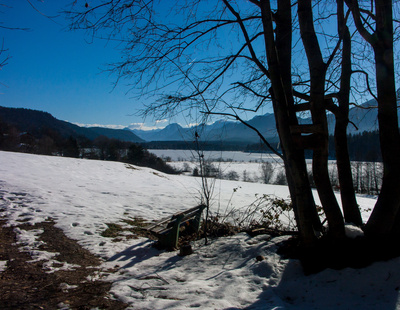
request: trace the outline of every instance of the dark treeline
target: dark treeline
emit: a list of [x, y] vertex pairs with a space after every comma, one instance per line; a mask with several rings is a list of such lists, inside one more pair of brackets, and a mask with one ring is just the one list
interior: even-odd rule
[[[102, 136], [92, 139], [82, 136], [67, 136], [63, 135], [57, 130], [46, 127], [34, 127], [28, 131], [22, 133], [19, 128], [8, 123], [0, 120], [0, 150], [25, 152], [46, 155], [57, 155], [71, 157], [80, 157], [105, 160], [125, 161], [134, 159], [128, 159], [128, 151], [131, 147], [132, 153], [142, 153], [143, 158], [143, 162], [138, 161], [138, 155], [135, 155], [135, 164], [140, 165], [151, 165], [152, 168], [159, 169], [160, 165], [165, 170], [162, 164], [152, 157], [146, 149], [180, 149], [185, 150], [198, 148], [194, 141], [161, 141], [138, 143], [126, 142], [115, 139]], [[349, 135], [348, 140], [350, 159], [353, 161], [359, 161], [378, 162], [382, 160], [380, 151], [379, 136], [377, 131]], [[199, 141], [199, 149], [206, 151], [233, 151], [256, 152], [271, 152], [263, 143], [249, 144], [242, 142], [218, 141]], [[330, 145], [329, 154], [330, 159], [335, 159], [334, 141], [332, 135], [329, 140]], [[279, 143], [273, 143], [272, 146], [279, 150]], [[311, 158], [313, 153], [308, 152], [306, 157]], [[133, 151], [135, 147], [142, 151]]]
[[[348, 135], [348, 143], [350, 158], [351, 161], [357, 161], [380, 162], [382, 159], [380, 151], [379, 135], [378, 131], [366, 132], [355, 134]], [[199, 141], [199, 146], [201, 150], [208, 151], [237, 151], [250, 152], [271, 153], [271, 151], [264, 143], [248, 144], [244, 142], [212, 141]], [[194, 141], [156, 141], [141, 143], [146, 149], [173, 149], [192, 150], [196, 148]], [[330, 136], [329, 141], [329, 159], [336, 159], [333, 136]], [[280, 152], [279, 143], [270, 143], [275, 148]], [[306, 158], [312, 158], [312, 151], [306, 151]]]
[[380, 149], [379, 134], [377, 130], [372, 132], [364, 132], [360, 134], [356, 135], [350, 135], [348, 138], [349, 147], [350, 151], [350, 159], [359, 161], [380, 162], [382, 161], [382, 157]]
[[152, 168], [167, 173], [178, 173], [175, 169], [169, 165], [162, 159], [151, 153], [141, 145], [131, 142], [127, 142], [116, 139], [100, 136], [92, 140], [82, 136], [74, 137], [73, 136], [65, 137], [58, 132], [54, 130], [46, 128], [35, 129], [29, 132], [21, 132], [15, 127], [5, 122], [0, 122], [0, 150], [17, 152], [21, 152], [44, 155], [52, 155], [68, 157], [118, 161]]
[[[374, 131], [370, 132], [365, 131], [358, 134], [352, 134], [348, 135], [348, 144], [350, 160], [353, 161], [377, 162], [381, 162], [382, 158], [380, 150], [379, 133], [378, 131]], [[331, 159], [336, 159], [335, 154], [334, 141], [333, 136], [330, 136], [329, 143], [329, 155]]]
[[[198, 140], [198, 146], [200, 150], [207, 151], [235, 151], [252, 152], [269, 153], [272, 151], [263, 143], [249, 144], [245, 142], [235, 141], [204, 141]], [[193, 150], [197, 148], [197, 143], [193, 140], [194, 141], [156, 141], [139, 143], [148, 149], [165, 149], [188, 150]], [[272, 147], [278, 148], [278, 143], [271, 143]]]
[[[219, 141], [204, 141], [198, 140], [198, 146], [201, 150], [206, 151], [247, 151], [248, 144], [244, 142]], [[159, 141], [145, 142], [139, 143], [144, 147], [148, 149], [165, 149], [188, 150], [193, 150], [197, 148], [197, 145], [194, 139], [193, 141]]]
[[[351, 161], [377, 162], [381, 162], [382, 158], [380, 150], [379, 133], [378, 131], [374, 131], [370, 132], [365, 131], [358, 134], [352, 134], [348, 135], [348, 142], [349, 156]], [[336, 159], [334, 140], [334, 136], [329, 136], [329, 159], [334, 160]], [[305, 151], [306, 158], [312, 158], [312, 151], [310, 150]]]

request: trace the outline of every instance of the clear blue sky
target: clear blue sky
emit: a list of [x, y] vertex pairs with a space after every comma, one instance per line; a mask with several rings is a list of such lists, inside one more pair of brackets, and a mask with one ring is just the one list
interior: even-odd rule
[[[87, 42], [90, 38], [82, 31], [71, 32], [67, 30], [67, 21], [64, 15], [60, 13], [73, 0], [29, 0], [40, 12], [36, 11], [27, 0], [0, 0], [0, 4], [5, 4], [11, 7], [0, 6], [0, 26], [29, 28], [29, 31], [0, 29], [0, 37], [4, 42], [4, 47], [9, 50], [1, 55], [0, 62], [7, 54], [11, 57], [0, 72], [0, 106], [13, 107], [22, 107], [49, 112], [56, 118], [74, 123], [90, 125], [113, 125], [124, 127], [134, 123], [139, 124], [145, 120], [135, 114], [144, 105], [142, 100], [132, 99], [128, 92], [129, 87], [121, 84], [114, 88], [115, 77], [102, 72], [107, 63], [119, 62], [121, 55], [112, 43], [96, 39], [92, 44]], [[143, 129], [151, 128], [156, 125], [153, 119], [147, 119]], [[189, 122], [183, 116], [178, 119], [174, 119], [169, 122], [177, 122], [185, 125]], [[261, 113], [271, 112], [271, 107], [267, 106]], [[168, 122], [161, 122], [158, 126], [166, 126]], [[58, 16], [51, 20], [45, 16]], [[249, 119], [255, 115], [248, 115]]]
[[[10, 8], [0, 7], [0, 20], [2, 26], [31, 28], [29, 31], [11, 30], [0, 29], [0, 39], [4, 40], [4, 47], [9, 50], [1, 56], [10, 55], [8, 63], [0, 72], [0, 106], [13, 107], [22, 107], [49, 112], [56, 118], [74, 123], [127, 126], [132, 123], [140, 123], [144, 120], [134, 115], [142, 104], [126, 95], [128, 87], [121, 85], [113, 90], [113, 84], [115, 77], [101, 72], [105, 65], [119, 59], [119, 53], [109, 43], [102, 41], [96, 41], [91, 44], [86, 43], [87, 37], [83, 31], [71, 32], [66, 30], [67, 20], [59, 13], [71, 0], [31, 1], [39, 11], [48, 16], [60, 15], [53, 21], [34, 10], [27, 0], [5, 0], [0, 2], [10, 6]], [[155, 123], [148, 119], [146, 125], [151, 126]]]
[[[156, 122], [150, 118], [143, 120], [137, 113], [139, 109], [143, 107], [143, 100], [133, 99], [129, 92], [129, 87], [121, 83], [114, 89], [115, 77], [103, 72], [107, 64], [119, 61], [121, 57], [120, 53], [111, 42], [99, 40], [89, 43], [91, 38], [82, 31], [68, 31], [68, 23], [61, 11], [74, 1], [72, 0], [0, 0], [0, 4], [5, 4], [10, 7], [0, 7], [0, 26], [29, 28], [29, 31], [0, 29], [0, 39], [4, 39], [4, 46], [9, 50], [1, 55], [0, 62], [7, 54], [11, 57], [6, 65], [0, 72], [0, 106], [28, 108], [48, 112], [59, 119], [82, 125], [115, 125], [122, 128], [132, 124], [141, 124], [146, 121], [142, 129], [149, 129], [155, 127], [165, 127], [168, 123], [177, 122], [184, 126], [197, 121], [182, 115], [167, 121]], [[262, 113], [270, 112], [270, 108], [260, 112]], [[252, 114], [243, 118], [250, 118], [255, 116]], [[58, 16], [51, 19], [47, 16]], [[30, 4], [34, 4], [36, 11]]]

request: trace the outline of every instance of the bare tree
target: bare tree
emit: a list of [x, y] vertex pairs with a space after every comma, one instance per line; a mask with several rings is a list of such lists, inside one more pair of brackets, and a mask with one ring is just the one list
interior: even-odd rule
[[263, 183], [268, 184], [271, 182], [274, 172], [274, 170], [273, 165], [269, 162], [263, 162], [261, 166], [261, 171], [262, 179]]
[[358, 207], [353, 184], [347, 138], [347, 128], [349, 124], [349, 112], [352, 69], [351, 58], [351, 38], [350, 31], [347, 25], [346, 21], [348, 14], [345, 17], [344, 8], [344, 4], [343, 0], [337, 0], [337, 20], [339, 37], [342, 42], [341, 73], [340, 78], [340, 87], [336, 97], [339, 105], [333, 107], [332, 111], [335, 115], [336, 120], [335, 125], [335, 147], [339, 181], [341, 192], [341, 198], [344, 216], [346, 221], [361, 226], [362, 222], [361, 214]]
[[357, 29], [360, 34], [369, 45], [373, 48], [375, 59], [379, 127], [380, 141], [384, 170], [381, 191], [377, 203], [365, 228], [366, 232], [374, 237], [381, 236], [388, 237], [400, 232], [400, 192], [398, 189], [400, 186], [400, 141], [399, 124], [397, 114], [397, 102], [395, 81], [394, 58], [393, 5], [392, 0], [377, 0], [373, 1], [365, 7], [361, 7], [359, 1], [353, 0], [345, 0], [350, 9]]
[[[141, 95], [154, 99], [143, 109], [144, 114], [152, 113], [161, 117], [194, 110], [200, 111], [205, 120], [212, 115], [231, 116], [256, 131], [262, 141], [283, 159], [297, 224], [302, 244], [310, 247], [315, 245], [323, 229], [312, 194], [305, 159], [305, 150], [313, 150], [313, 177], [329, 225], [329, 234], [334, 241], [345, 239], [344, 219], [358, 225], [362, 223], [355, 196], [347, 147], [346, 131], [348, 126], [349, 100], [352, 76], [357, 71], [352, 69], [352, 38], [348, 26], [350, 14], [341, 0], [326, 2], [332, 5], [335, 14], [321, 14], [322, 2], [281, 0], [276, 2], [265, 0], [252, 0], [246, 1], [222, 0], [209, 3], [205, 1], [192, 1], [169, 3], [146, 0], [101, 0], [90, 3], [75, 1], [67, 13], [71, 20], [71, 29], [86, 29], [91, 36], [117, 41], [122, 45], [122, 62], [110, 66], [110, 71], [116, 74], [118, 83], [127, 78], [131, 87]], [[390, 197], [390, 192], [399, 187], [399, 145], [396, 107], [393, 103], [394, 85], [393, 58], [383, 56], [393, 54], [393, 37], [391, 11], [387, 0], [375, 0], [375, 12], [360, 8], [357, 1], [345, 0], [358, 31], [374, 49], [375, 55], [382, 151], [384, 155], [385, 173], [381, 193], [373, 215], [366, 228], [371, 234], [384, 232], [385, 221], [391, 216], [388, 233], [399, 227], [400, 190]], [[261, 133], [244, 120], [245, 113], [258, 112], [268, 103], [272, 103], [282, 151], [274, 150]], [[335, 140], [344, 217], [334, 194], [329, 177], [328, 162], [328, 140], [327, 109], [336, 115]], [[319, 23], [328, 23], [335, 18], [338, 26], [331, 34], [315, 30]], [[312, 124], [299, 124], [298, 112], [305, 112], [311, 114]], [[292, 58], [295, 49], [305, 49], [300, 57]], [[368, 33], [367, 26], [376, 29], [373, 34]], [[381, 68], [390, 74], [383, 75]], [[339, 65], [333, 66], [335, 58]], [[392, 137], [387, 133], [396, 131]], [[366, 24], [373, 19], [375, 24]], [[338, 81], [331, 79], [336, 74]]]

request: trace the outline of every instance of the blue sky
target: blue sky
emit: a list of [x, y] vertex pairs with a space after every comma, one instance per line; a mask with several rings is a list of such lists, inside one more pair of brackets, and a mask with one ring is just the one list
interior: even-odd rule
[[[35, 11], [28, 1], [23, 0], [1, 1], [11, 7], [1, 9], [0, 21], [2, 26], [30, 28], [29, 31], [12, 30], [0, 29], [0, 37], [4, 42], [4, 47], [9, 50], [1, 56], [10, 55], [8, 63], [0, 72], [0, 105], [8, 107], [22, 107], [49, 112], [56, 118], [74, 123], [85, 124], [114, 125], [127, 126], [133, 123], [143, 123], [142, 118], [135, 115], [142, 102], [130, 98], [127, 86], [120, 85], [113, 89], [114, 77], [102, 72], [106, 64], [118, 60], [120, 56], [117, 50], [110, 44], [104, 41], [98, 41], [88, 44], [88, 38], [83, 31], [71, 32], [66, 30], [67, 21], [59, 13], [71, 0], [43, 1], [30, 0], [41, 13], [50, 16], [60, 15], [52, 20]], [[150, 119], [146, 122], [146, 126], [152, 126], [156, 123]], [[162, 126], [167, 123], [157, 123]]]
[[[143, 129], [150, 129], [156, 127], [164, 127], [170, 122], [177, 122], [183, 125], [188, 125], [194, 120], [189, 120], [183, 115], [169, 121], [163, 120], [158, 122], [149, 118], [144, 121], [141, 117], [137, 115], [139, 109], [143, 107], [144, 99], [133, 99], [129, 92], [130, 88], [122, 83], [113, 88], [117, 77], [101, 71], [106, 68], [106, 64], [116, 62], [121, 59], [121, 55], [112, 42], [98, 40], [88, 43], [91, 38], [86, 35], [84, 31], [68, 32], [65, 16], [59, 13], [73, 0], [0, 0], [0, 4], [6, 4], [11, 7], [0, 6], [0, 26], [29, 28], [29, 31], [0, 29], [0, 37], [4, 42], [4, 47], [8, 49], [1, 57], [0, 61], [7, 55], [11, 57], [6, 65], [0, 72], [0, 106], [13, 107], [22, 107], [49, 112], [56, 118], [83, 125], [108, 125], [115, 128], [121, 128], [134, 124]], [[266, 105], [259, 113], [264, 114], [272, 111], [271, 105]], [[231, 40], [223, 44], [224, 48], [230, 44], [238, 43]], [[252, 114], [241, 117], [248, 119], [255, 116]], [[244, 105], [252, 102], [244, 100]], [[45, 16], [58, 16], [52, 19]], [[31, 6], [30, 2], [35, 5], [36, 10]], [[204, 49], [201, 54], [208, 53]]]
[[[28, 108], [48, 112], [59, 119], [82, 125], [108, 125], [115, 128], [122, 128], [134, 124], [142, 129], [151, 129], [157, 127], [164, 127], [170, 123], [177, 122], [184, 126], [193, 125], [198, 119], [198, 110], [194, 117], [182, 114], [169, 120], [156, 121], [150, 117], [144, 120], [138, 115], [138, 111], [146, 102], [142, 99], [132, 98], [133, 94], [129, 92], [130, 88], [122, 82], [114, 89], [114, 84], [116, 77], [103, 72], [107, 64], [119, 61], [121, 57], [120, 51], [111, 42], [96, 40], [90, 43], [91, 39], [84, 31], [67, 31], [68, 22], [60, 12], [70, 4], [73, 0], [59, 0], [55, 1], [45, 0], [0, 0], [0, 4], [6, 4], [11, 7], [0, 7], [0, 26], [29, 28], [29, 31], [0, 29], [0, 39], [4, 39], [4, 46], [9, 50], [1, 56], [10, 55], [8, 63], [0, 72], [0, 106]], [[263, 109], [261, 113], [271, 112], [271, 108]], [[244, 116], [245, 119], [253, 118], [254, 114]], [[47, 16], [57, 16], [51, 19]], [[34, 4], [36, 11], [30, 4]]]

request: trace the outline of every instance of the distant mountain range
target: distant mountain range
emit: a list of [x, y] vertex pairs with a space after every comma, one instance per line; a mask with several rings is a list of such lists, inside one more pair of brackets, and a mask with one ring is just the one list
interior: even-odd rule
[[[128, 128], [139, 137], [146, 141], [187, 141], [194, 140], [195, 134], [196, 132], [203, 141], [216, 141], [239, 142], [257, 143], [259, 140], [258, 135], [251, 129], [239, 122], [219, 120], [209, 125], [194, 126], [189, 128], [184, 128], [178, 124], [174, 123], [169, 125], [162, 129], [151, 130], [149, 131], [133, 129]], [[248, 124], [256, 128], [263, 133], [265, 137], [272, 141], [277, 141], [277, 132], [276, 132], [274, 115], [268, 113], [261, 116], [257, 116], [247, 122]]]
[[[354, 134], [361, 133], [366, 131], [369, 132], [378, 130], [378, 116], [377, 103], [375, 99], [373, 99], [366, 102], [359, 107], [354, 107], [350, 109], [349, 114], [349, 120], [354, 124], [349, 124], [347, 131], [348, 134]], [[328, 120], [329, 131], [332, 135], [334, 133], [335, 121], [335, 116], [329, 113]], [[400, 112], [398, 109], [398, 116], [400, 116]]]
[[[65, 121], [58, 120], [48, 113], [29, 109], [0, 107], [0, 122], [4, 122], [16, 127], [21, 132], [37, 133], [44, 129], [50, 129], [56, 131], [64, 137], [85, 137], [92, 140], [100, 136], [104, 136], [124, 141], [135, 142], [166, 141], [193, 141], [196, 133], [199, 135], [202, 141], [223, 141], [233, 143], [258, 143], [260, 140], [257, 134], [251, 129], [239, 122], [220, 120], [208, 125], [204, 125], [185, 128], [176, 123], [171, 124], [162, 129], [150, 130], [147, 131], [130, 128], [120, 129], [113, 129], [98, 127], [81, 127]], [[365, 131], [374, 131], [378, 129], [377, 116], [377, 109], [372, 107], [377, 105], [375, 100], [370, 100], [362, 105], [362, 108], [354, 107], [350, 109], [349, 118], [357, 127], [357, 128], [350, 124], [348, 130], [349, 134], [361, 133]], [[263, 134], [266, 139], [272, 143], [278, 141], [278, 137], [275, 125], [275, 119], [273, 114], [268, 113], [266, 114], [257, 116], [247, 121], [249, 125], [256, 128]], [[332, 114], [328, 114], [329, 131], [333, 135], [335, 119]], [[311, 118], [304, 117], [300, 119], [300, 123], [304, 124], [311, 123]]]
[[[201, 136], [202, 140], [209, 141], [245, 142], [252, 143], [258, 143], [260, 140], [256, 132], [239, 122], [221, 120], [209, 125], [196, 126], [188, 128], [184, 128], [178, 124], [174, 123], [169, 125], [162, 129], [151, 130], [149, 131], [127, 128], [145, 141], [188, 141], [193, 140], [196, 132]], [[377, 112], [376, 108], [377, 104], [375, 100], [371, 100], [358, 107], [354, 107], [349, 110], [349, 118], [352, 123], [348, 128], [348, 134], [354, 134], [361, 133], [365, 131], [374, 131], [378, 129]], [[272, 142], [277, 142], [278, 140], [274, 115], [268, 112], [267, 114], [256, 116], [246, 123], [254, 127], [262, 133], [266, 139]], [[329, 133], [334, 134], [335, 120], [334, 115], [328, 114]], [[304, 117], [299, 119], [300, 124], [307, 124], [311, 123], [311, 118]]]
[[92, 140], [100, 136], [105, 136], [109, 138], [113, 138], [124, 141], [133, 142], [143, 142], [143, 140], [130, 131], [121, 129], [120, 130], [97, 127], [91, 127], [87, 128], [78, 126], [65, 121], [62, 121], [55, 118], [49, 113], [35, 110], [20, 108], [14, 108], [0, 107], [0, 122], [8, 124], [16, 128], [21, 132], [28, 132], [33, 135], [40, 135], [43, 131], [50, 130], [55, 131], [63, 137], [67, 138], [71, 136], [75, 138], [82, 137]]

